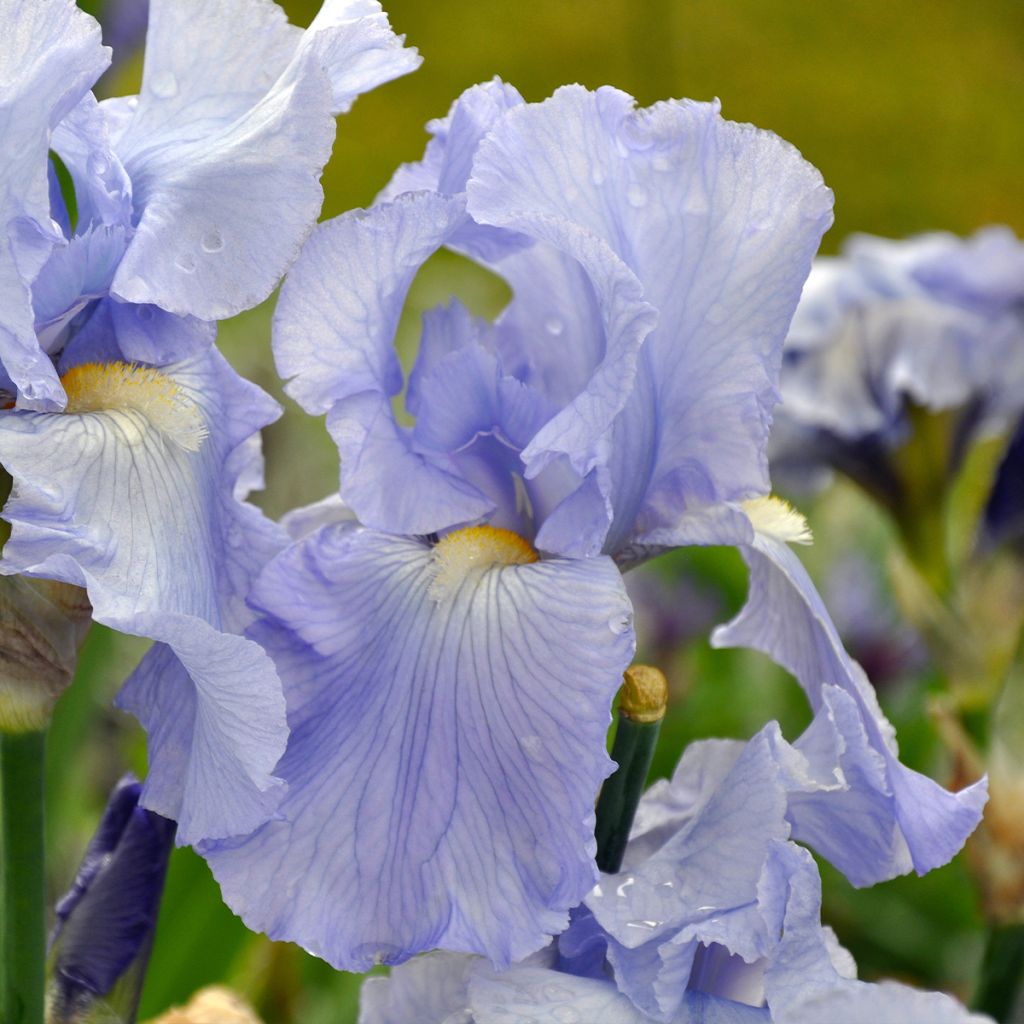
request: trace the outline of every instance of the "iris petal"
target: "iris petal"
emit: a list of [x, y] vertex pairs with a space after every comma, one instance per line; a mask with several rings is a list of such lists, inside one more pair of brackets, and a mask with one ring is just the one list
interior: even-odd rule
[[603, 747], [610, 703], [634, 648], [629, 607], [619, 574], [609, 559], [499, 566], [470, 572], [461, 583], [448, 577], [439, 595], [434, 553], [417, 541], [343, 527], [322, 530], [289, 549], [266, 568], [254, 594], [266, 617], [253, 631], [274, 657], [287, 684], [292, 740], [278, 771], [291, 787], [278, 819], [246, 839], [205, 845], [204, 852], [227, 900], [253, 928], [296, 941], [341, 968], [364, 970], [377, 960], [395, 963], [432, 946], [481, 952], [503, 966], [539, 947], [594, 882], [593, 804], [599, 784], [612, 767]]
[[716, 630], [712, 638], [715, 646], [748, 646], [767, 654], [797, 677], [816, 713], [823, 706], [827, 686], [839, 687], [856, 705], [866, 744], [884, 764], [884, 779], [871, 782], [888, 798], [893, 829], [898, 829], [907, 845], [897, 842], [884, 849], [861, 847], [859, 859], [844, 858], [848, 870], [856, 863], [855, 884], [864, 885], [890, 878], [908, 869], [904, 850], [908, 850], [914, 868], [920, 875], [951, 860], [978, 823], [988, 792], [984, 779], [955, 794], [899, 763], [893, 728], [880, 709], [874, 692], [861, 667], [849, 657], [821, 600], [803, 566], [785, 544], [758, 534], [753, 545], [742, 549], [752, 575], [747, 605], [731, 623]]
[[[177, 668], [154, 652], [127, 689], [126, 703], [148, 720], [147, 704], [163, 702], [166, 719], [152, 718], [156, 742], [144, 803], [179, 821], [181, 842], [253, 828], [268, 814], [269, 794], [281, 787], [271, 774], [286, 740], [283, 696], [273, 664], [257, 645], [237, 635], [252, 618], [243, 600], [255, 571], [285, 542], [280, 530], [244, 501], [244, 482], [254, 479], [252, 433], [278, 413], [277, 405], [255, 387], [241, 380], [212, 348], [186, 362], [165, 368], [163, 389], [152, 400], [164, 402], [169, 389], [177, 391], [180, 414], [161, 408], [161, 417], [147, 419], [144, 397], [121, 409], [73, 414], [0, 412], [0, 460], [14, 478], [15, 491], [4, 512], [13, 525], [1, 571], [58, 579], [87, 588], [97, 622], [169, 644], [181, 662]], [[195, 452], [180, 444], [174, 431], [174, 416], [197, 417], [209, 433]], [[179, 705], [154, 692], [154, 660], [162, 665], [167, 688], [183, 695]], [[178, 737], [161, 759], [161, 728]]]

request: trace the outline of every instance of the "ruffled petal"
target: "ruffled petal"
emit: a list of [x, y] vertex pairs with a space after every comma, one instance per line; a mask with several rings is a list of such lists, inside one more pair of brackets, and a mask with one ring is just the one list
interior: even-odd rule
[[[256, 305], [266, 297], [297, 255], [323, 203], [318, 176], [330, 153], [334, 132], [329, 85], [311, 56], [245, 114], [195, 142], [195, 130], [180, 137], [170, 134], [146, 140], [146, 148], [132, 152], [119, 149], [133, 184], [135, 210], [141, 213], [135, 234], [113, 282], [112, 293], [121, 300], [156, 304], [173, 313], [219, 320]], [[134, 126], [130, 126], [118, 147], [133, 142]]]
[[432, 136], [422, 160], [402, 165], [378, 197], [377, 202], [390, 201], [405, 192], [427, 190], [453, 195], [464, 192], [470, 175], [474, 157], [481, 140], [507, 111], [526, 102], [515, 88], [496, 78], [468, 88], [454, 101], [446, 117], [430, 121], [426, 128]]
[[[169, 643], [191, 679], [194, 693], [179, 703], [156, 691], [156, 676], [168, 676], [167, 687], [181, 694], [184, 680], [163, 662], [159, 673], [150, 661], [128, 685], [125, 699], [158, 733], [148, 785], [161, 794], [153, 808], [180, 821], [180, 842], [247, 830], [266, 818], [269, 791], [281, 788], [271, 773], [286, 741], [284, 702], [274, 665], [256, 644], [237, 636], [253, 617], [243, 602], [254, 574], [285, 542], [279, 529], [243, 501], [245, 486], [258, 476], [259, 455], [250, 442], [254, 432], [277, 415], [278, 407], [263, 392], [239, 378], [213, 349], [163, 371], [178, 404], [167, 410], [160, 391], [149, 408], [143, 403], [107, 411], [64, 414], [0, 412], [0, 461], [14, 477], [15, 490], [3, 513], [13, 526], [1, 570], [57, 579], [87, 588], [96, 620], [120, 630]], [[161, 760], [161, 728], [180, 738], [168, 763]]]
[[22, 402], [57, 409], [65, 397], [49, 358], [42, 352], [34, 332], [29, 288], [55, 245], [63, 241], [50, 218], [50, 192], [47, 155], [52, 131], [109, 64], [109, 50], [101, 45], [99, 24], [68, 0], [1, 0], [0, 21], [7, 28], [0, 58], [0, 134], [4, 141], [4, 163], [0, 177], [0, 363]]
[[357, 94], [414, 69], [419, 59], [390, 30], [378, 3], [329, 0], [306, 33], [288, 24], [277, 5], [238, 0], [215, 4], [154, 2], [148, 35], [142, 94], [129, 122], [117, 136], [116, 147], [132, 180], [138, 226], [112, 289], [117, 297], [207, 319], [219, 319], [253, 306], [266, 297], [297, 255], [314, 223], [323, 200], [318, 177], [329, 155], [335, 129], [333, 114], [348, 107]]
[[424, 543], [341, 526], [324, 529], [294, 546], [267, 567], [253, 597], [267, 617], [253, 632], [272, 654], [286, 683], [292, 739], [278, 771], [290, 786], [280, 817], [246, 839], [209, 844], [203, 850], [228, 902], [252, 928], [299, 943], [338, 967], [363, 971], [376, 961], [398, 963], [431, 946], [482, 953], [502, 967], [532, 951], [567, 922], [567, 912], [594, 883], [593, 804], [599, 784], [612, 767], [604, 748], [610, 703], [633, 652], [631, 613], [620, 576], [610, 560], [550, 561], [473, 570], [459, 580]]
[[358, 1024], [405, 1024], [417, 1020], [457, 1023], [459, 1012], [466, 1012], [469, 1003], [468, 982], [470, 969], [480, 960], [472, 955], [434, 952], [425, 954], [392, 969], [387, 977], [370, 977], [365, 980], [360, 990], [360, 1008]]
[[239, 636], [220, 632], [193, 616], [163, 615], [119, 621], [111, 619], [106, 624], [158, 640], [125, 684], [117, 699], [118, 706], [134, 715], [147, 731], [150, 769], [143, 790], [143, 805], [178, 822], [178, 843], [243, 834], [272, 817], [284, 793], [284, 784], [271, 773], [284, 748], [283, 703], [274, 668], [259, 646]]
[[332, 113], [337, 114], [348, 112], [357, 97], [380, 85], [416, 70], [423, 61], [414, 48], [403, 47], [404, 37], [395, 35], [381, 6], [376, 0], [326, 0], [304, 35], [299, 47], [300, 54], [306, 47], [313, 51], [330, 80], [333, 100]]
[[[642, 396], [625, 404], [631, 389], [621, 387], [606, 409], [623, 413], [622, 437], [611, 446], [622, 463], [612, 492], [618, 519], [608, 543], [612, 551], [631, 534], [640, 541], [648, 531], [673, 525], [681, 508], [693, 504], [691, 481], [698, 476], [717, 502], [742, 499], [767, 490], [765, 448], [783, 338], [820, 237], [831, 221], [831, 195], [814, 169], [772, 134], [721, 120], [716, 105], [674, 101], [636, 112], [631, 98], [610, 88], [591, 93], [575, 85], [558, 91], [550, 100], [509, 112], [481, 144], [468, 189], [470, 213], [479, 220], [521, 230], [574, 256], [590, 273], [599, 296], [604, 291], [581, 241], [613, 253], [643, 285], [643, 298], [658, 310], [658, 327], [647, 340], [636, 373], [649, 376], [656, 400]], [[555, 443], [556, 419], [525, 453], [528, 460]], [[643, 453], [653, 449], [658, 457], [639, 472]]]
[[[470, 987], [474, 1024], [528, 1024], [532, 1021], [561, 1021], [567, 1024], [647, 1024], [650, 1020], [613, 986], [597, 980], [558, 974], [540, 967], [516, 967], [504, 973], [480, 971], [471, 978]], [[747, 1018], [717, 1018], [704, 1018], [717, 1024], [747, 1024]]]
[[789, 855], [795, 866], [780, 943], [765, 973], [765, 987], [772, 1020], [796, 1024], [834, 1024], [861, 1024], [865, 1021], [894, 1022], [909, 1024], [985, 1024], [990, 1018], [971, 1014], [958, 1002], [945, 994], [919, 991], [893, 982], [867, 983], [850, 978], [848, 956], [820, 924], [821, 886], [816, 867], [808, 854], [793, 848]]
[[[725, 928], [727, 915], [756, 901], [757, 887], [770, 843], [788, 838], [789, 827], [785, 820], [786, 801], [769, 744], [763, 734], [743, 747], [735, 763], [723, 779], [704, 776], [689, 819], [652, 856], [615, 876], [604, 878], [584, 902], [605, 930], [628, 949], [683, 931], [708, 930], [712, 918]], [[764, 947], [754, 952], [749, 944], [765, 945], [767, 934], [757, 935], [755, 929], [744, 928], [729, 947], [750, 959], [765, 952]], [[687, 750], [676, 773], [680, 777], [692, 775], [704, 756], [699, 746]], [[724, 941], [724, 931], [713, 940]]]
[[274, 319], [274, 352], [277, 369], [286, 382], [286, 391], [310, 414], [326, 413], [336, 402], [364, 391], [377, 391], [389, 397], [400, 392], [403, 374], [392, 344], [406, 294], [418, 269], [466, 219], [462, 201], [429, 194], [416, 194], [368, 211], [352, 211], [317, 228], [282, 288]]
[[274, 322], [274, 351], [279, 373], [289, 381], [285, 389], [311, 413], [329, 412], [328, 425], [342, 458], [341, 495], [366, 525], [402, 534], [425, 534], [481, 518], [493, 509], [493, 503], [456, 473], [445, 456], [436, 462], [413, 450], [409, 434], [396, 424], [389, 399], [402, 389], [402, 372], [392, 344], [405, 296], [419, 266], [466, 221], [461, 200], [420, 192], [368, 211], [354, 211], [319, 227], [283, 287]]
[[59, 155], [70, 173], [74, 184], [79, 230], [92, 225], [101, 225], [128, 227], [131, 222], [131, 184], [119, 159], [113, 151], [109, 115], [91, 93], [87, 93], [73, 110], [59, 124], [53, 134], [51, 146]]
[[[797, 678], [816, 713], [824, 706], [826, 687], [837, 686], [851, 698], [859, 714], [863, 730], [860, 754], [851, 754], [850, 764], [867, 756], [865, 742], [883, 762], [893, 824], [901, 832], [915, 870], [922, 874], [949, 861], [976, 827], [988, 793], [985, 779], [955, 794], [899, 763], [893, 728], [882, 713], [873, 690], [862, 669], [848, 655], [823, 604], [803, 566], [785, 544], [758, 533], [753, 544], [742, 551], [750, 569], [751, 580], [747, 605], [730, 624], [718, 628], [711, 639], [715, 646], [747, 646], [766, 653]], [[907, 869], [900, 842], [889, 845], [889, 855], [867, 862], [868, 848], [862, 846], [858, 884], [869, 884], [889, 878]]]

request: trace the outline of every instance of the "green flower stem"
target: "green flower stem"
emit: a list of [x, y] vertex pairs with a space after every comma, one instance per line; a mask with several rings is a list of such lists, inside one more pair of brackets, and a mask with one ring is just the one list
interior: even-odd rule
[[972, 1008], [988, 1015], [997, 1021], [1007, 1021], [1019, 1019], [1013, 1012], [1022, 1004], [1022, 983], [1024, 979], [1024, 924], [994, 926], [989, 935]]
[[0, 733], [0, 814], [2, 821], [2, 935], [0, 950], [0, 976], [2, 980], [0, 999], [0, 1019], [6, 1024], [44, 1024], [45, 914], [44, 869], [44, 732]]
[[621, 866], [633, 820], [651, 765], [666, 707], [667, 687], [664, 676], [656, 669], [638, 665], [627, 671], [619, 705], [619, 719], [611, 756], [620, 767], [603, 784], [596, 808], [597, 867], [604, 873], [616, 873]]

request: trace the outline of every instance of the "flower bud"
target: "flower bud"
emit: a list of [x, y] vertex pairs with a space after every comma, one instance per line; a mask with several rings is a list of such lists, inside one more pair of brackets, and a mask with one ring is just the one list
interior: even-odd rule
[[73, 678], [79, 648], [91, 621], [91, 606], [83, 588], [55, 581], [12, 575], [0, 577], [0, 732], [16, 733], [43, 729], [47, 724], [56, 700]]

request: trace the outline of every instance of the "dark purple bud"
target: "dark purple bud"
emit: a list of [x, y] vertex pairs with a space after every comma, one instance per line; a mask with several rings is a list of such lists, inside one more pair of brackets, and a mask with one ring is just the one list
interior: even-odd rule
[[99, 1000], [106, 998], [129, 968], [136, 968], [137, 989], [127, 994], [130, 1019], [134, 1019], [145, 962], [149, 954], [175, 831], [175, 823], [139, 806], [140, 782], [127, 775], [113, 791], [99, 826], [87, 848], [72, 886], [56, 906], [57, 923], [52, 935], [53, 971], [49, 1020], [54, 1024], [75, 1021]]
[[1024, 419], [1022, 417], [1007, 448], [997, 472], [993, 487], [987, 502], [982, 523], [980, 543], [983, 549], [988, 550], [1004, 542], [1024, 549]]

